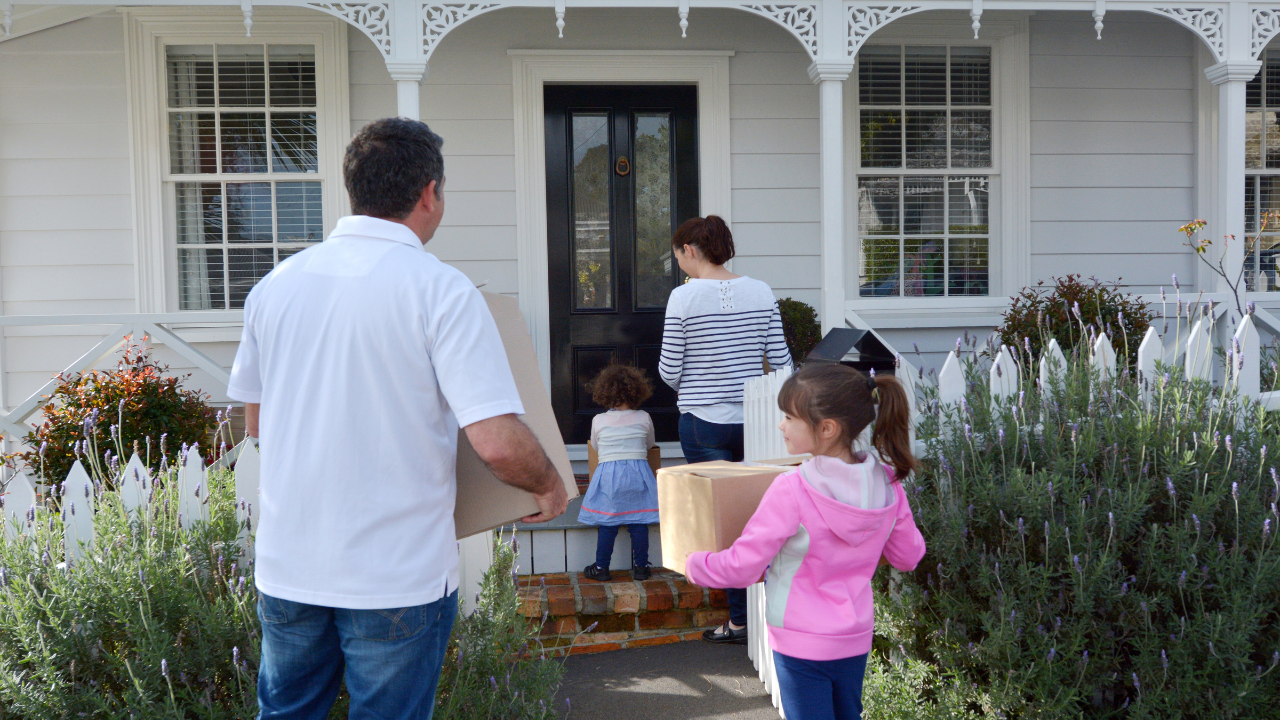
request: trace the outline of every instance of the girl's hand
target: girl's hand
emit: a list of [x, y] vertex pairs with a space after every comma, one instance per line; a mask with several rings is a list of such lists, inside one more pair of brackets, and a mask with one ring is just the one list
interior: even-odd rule
[[882, 554], [881, 558], [879, 559], [877, 567], [882, 566], [889, 566], [890, 564], [889, 560]]

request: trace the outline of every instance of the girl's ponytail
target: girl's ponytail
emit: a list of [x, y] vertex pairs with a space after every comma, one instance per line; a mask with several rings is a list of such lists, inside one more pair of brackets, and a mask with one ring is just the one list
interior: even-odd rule
[[889, 375], [879, 375], [875, 377], [876, 393], [880, 398], [872, 433], [871, 442], [884, 460], [894, 468], [896, 479], [901, 480], [914, 471], [919, 465], [912, 452], [910, 429], [910, 407], [904, 386], [894, 377]]

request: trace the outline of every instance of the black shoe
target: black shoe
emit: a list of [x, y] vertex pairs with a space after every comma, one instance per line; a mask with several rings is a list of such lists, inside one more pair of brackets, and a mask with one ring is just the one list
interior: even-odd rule
[[601, 568], [594, 563], [584, 568], [583, 575], [589, 579], [602, 582], [608, 582], [612, 580], [609, 568]]
[[702, 639], [707, 642], [719, 644], [727, 643], [740, 644], [746, 644], [748, 635], [746, 626], [736, 630], [731, 628], [729, 623], [727, 622], [721, 626], [705, 631], [702, 635]]
[[638, 566], [633, 566], [632, 571], [633, 580], [642, 581], [650, 579], [652, 575], [652, 570], [650, 564], [646, 564]]

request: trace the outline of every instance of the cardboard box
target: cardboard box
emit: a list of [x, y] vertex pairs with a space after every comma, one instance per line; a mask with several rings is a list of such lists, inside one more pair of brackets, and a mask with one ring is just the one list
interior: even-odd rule
[[[578, 493], [567, 451], [552, 409], [548, 391], [541, 379], [537, 357], [522, 314], [515, 299], [497, 294], [482, 293], [496, 322], [526, 414], [521, 417], [538, 439], [560, 475], [569, 498], [577, 497]], [[539, 512], [532, 494], [502, 483], [485, 465], [469, 442], [464, 431], [460, 430], [458, 439], [457, 476], [457, 493], [454, 517], [457, 537], [462, 538], [515, 522], [521, 518]]]
[[718, 551], [726, 549], [738, 538], [776, 476], [799, 464], [803, 458], [789, 458], [763, 463], [704, 462], [661, 469], [657, 474], [661, 541], [664, 567], [683, 574], [685, 569], [685, 554], [694, 551]]
[[[648, 450], [647, 461], [655, 475], [661, 467], [661, 451], [659, 447], [653, 447]], [[599, 462], [597, 449], [588, 444], [588, 478], [593, 477]]]

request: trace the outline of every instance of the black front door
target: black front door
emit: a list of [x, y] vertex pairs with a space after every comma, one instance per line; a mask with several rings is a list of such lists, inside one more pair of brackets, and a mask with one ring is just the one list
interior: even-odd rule
[[612, 361], [643, 367], [655, 386], [655, 395], [644, 407], [653, 417], [658, 441], [678, 440], [676, 395], [657, 375], [667, 297], [679, 279], [679, 270], [671, 251], [671, 237], [678, 224], [698, 214], [698, 192], [696, 92], [695, 86], [546, 86], [545, 93], [552, 402], [564, 438], [567, 443], [584, 443], [589, 437], [592, 417], [604, 409], [593, 403], [584, 384]]

